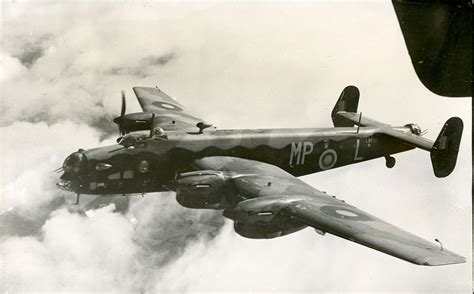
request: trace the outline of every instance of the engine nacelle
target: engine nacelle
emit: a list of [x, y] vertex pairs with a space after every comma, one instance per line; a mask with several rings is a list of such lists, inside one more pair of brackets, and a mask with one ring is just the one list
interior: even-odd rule
[[223, 214], [224, 216], [233, 220], [248, 223], [267, 223], [273, 220], [273, 218], [279, 214], [281, 209], [286, 206], [288, 202], [295, 198], [290, 196], [265, 196], [267, 197], [249, 199], [238, 203], [238, 204], [224, 211]]
[[303, 229], [307, 227], [307, 226], [296, 221], [292, 220], [288, 218], [280, 218], [278, 221], [274, 220], [268, 223], [253, 223], [253, 224], [242, 222], [236, 221], [234, 224], [234, 230], [240, 235], [247, 238], [256, 239], [267, 239], [279, 237], [290, 234]]
[[206, 170], [202, 171], [199, 171], [183, 173], [177, 176], [177, 181], [176, 198], [179, 204], [185, 207], [192, 208], [226, 209], [234, 205], [236, 193], [230, 177], [219, 171]]
[[223, 215], [235, 221], [234, 226], [235, 231], [240, 235], [244, 237], [258, 239], [264, 239], [273, 238], [286, 235], [302, 229], [306, 227], [306, 225], [296, 220], [292, 219], [289, 215], [285, 214], [282, 210], [290, 202], [300, 200], [299, 196], [268, 196], [260, 198], [256, 198], [243, 201], [231, 208], [224, 211]]
[[115, 117], [114, 122], [120, 125], [124, 132], [124, 133], [128, 133], [136, 131], [146, 130], [150, 130], [152, 123], [152, 113], [144, 112], [137, 113], [132, 113], [126, 114], [122, 117]]
[[404, 126], [409, 128], [411, 133], [419, 136], [420, 135], [422, 134], [421, 128], [417, 124], [413, 123], [409, 123]]

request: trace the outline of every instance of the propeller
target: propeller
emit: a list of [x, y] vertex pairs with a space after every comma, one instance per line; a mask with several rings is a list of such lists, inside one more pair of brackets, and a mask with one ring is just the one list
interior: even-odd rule
[[150, 129], [149, 138], [152, 138], [153, 136], [154, 131], [153, 126], [154, 125], [155, 113], [152, 113], [152, 115], [150, 123]]
[[120, 116], [115, 118], [114, 121], [115, 123], [119, 125], [119, 135], [120, 137], [126, 134], [126, 130], [123, 124], [124, 122], [124, 118], [126, 111], [126, 103], [125, 92], [123, 91], [121, 91], [121, 98], [122, 102], [121, 107], [121, 112]]

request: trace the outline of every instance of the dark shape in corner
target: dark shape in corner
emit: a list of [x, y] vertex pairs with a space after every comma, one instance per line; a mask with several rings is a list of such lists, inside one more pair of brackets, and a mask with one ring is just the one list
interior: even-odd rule
[[472, 37], [471, 33], [472, 13], [472, 3], [468, 0], [457, 0], [453, 1], [439, 0], [434, 1], [420, 0], [393, 0], [393, 5], [414, 67], [418, 77], [429, 90], [438, 95], [452, 97], [463, 97], [472, 96]]

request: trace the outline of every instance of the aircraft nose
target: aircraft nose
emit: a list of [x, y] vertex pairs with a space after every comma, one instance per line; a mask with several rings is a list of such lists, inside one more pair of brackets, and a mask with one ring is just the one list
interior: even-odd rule
[[78, 188], [80, 190], [82, 178], [88, 174], [87, 157], [82, 153], [82, 149], [78, 151], [73, 153], [66, 158], [63, 164], [63, 168], [64, 174], [60, 178], [57, 184], [62, 189], [69, 191], [78, 192]]
[[63, 164], [63, 169], [66, 173], [70, 173], [74, 174], [78, 176], [82, 175], [87, 174], [87, 160], [84, 154], [83, 154], [79, 151], [73, 153], [66, 158]]

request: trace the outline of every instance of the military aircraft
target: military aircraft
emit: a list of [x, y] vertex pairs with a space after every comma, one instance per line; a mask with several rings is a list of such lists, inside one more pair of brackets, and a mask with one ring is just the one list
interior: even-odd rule
[[432, 243], [398, 228], [300, 180], [297, 177], [385, 156], [387, 168], [395, 166], [393, 154], [419, 148], [430, 152], [434, 174], [438, 177], [447, 177], [455, 168], [463, 127], [462, 119], [455, 117], [449, 118], [434, 142], [423, 137], [420, 127], [412, 123], [396, 127], [368, 118], [357, 112], [360, 91], [353, 85], [344, 89], [331, 113], [335, 128], [217, 130], [209, 123], [193, 115], [182, 105], [158, 88], [133, 87], [143, 112], [126, 114], [125, 97], [122, 92], [122, 114], [113, 120], [119, 125], [120, 136], [115, 145], [74, 152], [64, 162], [58, 186], [66, 190], [76, 192], [78, 202], [80, 194], [121, 195], [175, 190], [178, 203], [189, 208], [222, 210], [224, 216], [234, 221], [234, 229], [240, 235], [249, 238], [273, 238], [293, 233], [309, 226], [321, 234], [329, 233], [415, 264], [432, 266], [461, 263], [466, 259], [446, 249], [441, 244]]

